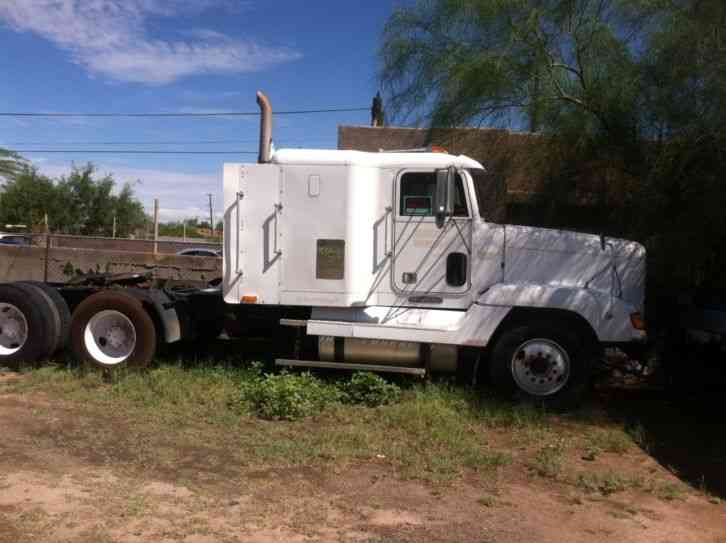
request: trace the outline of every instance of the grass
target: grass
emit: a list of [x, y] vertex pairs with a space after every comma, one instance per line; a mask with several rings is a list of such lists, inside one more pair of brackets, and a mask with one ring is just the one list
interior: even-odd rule
[[608, 471], [604, 473], [582, 473], [577, 476], [576, 485], [579, 488], [587, 492], [597, 492], [605, 496], [624, 491], [631, 486], [631, 481], [625, 477], [613, 471]]
[[585, 437], [587, 449], [592, 450], [621, 455], [627, 452], [631, 449], [633, 442], [632, 438], [623, 430], [619, 428], [598, 428], [588, 432]]
[[539, 449], [530, 463], [530, 467], [538, 476], [549, 478], [557, 478], [562, 471], [566, 446], [564, 439], [560, 438], [547, 444]]
[[[65, 400], [70, 409], [83, 411], [73, 427], [52, 438], [87, 454], [100, 457], [103, 462], [124, 462], [152, 469], [185, 469], [182, 457], [199, 456], [211, 467], [223, 469], [272, 465], [311, 465], [330, 462], [344, 463], [363, 460], [391, 464], [402, 476], [434, 481], [449, 481], [466, 470], [488, 474], [511, 462], [511, 453], [494, 445], [490, 438], [496, 428], [542, 424], [545, 416], [493, 401], [480, 410], [476, 393], [446, 383], [413, 385], [393, 391], [390, 384], [380, 387], [368, 378], [338, 382], [298, 376], [281, 383], [280, 375], [267, 380], [256, 366], [183, 368], [176, 365], [165, 365], [143, 372], [121, 372], [105, 378], [98, 372], [48, 367], [30, 371], [12, 387], [18, 392], [37, 390]], [[302, 417], [275, 416], [289, 412], [279, 403], [310, 389], [312, 382], [317, 395], [310, 410]], [[264, 400], [272, 399], [274, 407], [261, 409], [256, 397], [243, 392], [266, 382]], [[359, 404], [331, 394], [331, 387], [349, 392], [354, 389]], [[379, 391], [383, 405], [370, 407]]]
[[610, 470], [602, 472], [591, 472], [578, 474], [574, 484], [579, 488], [589, 493], [597, 493], [606, 496], [630, 490], [640, 491], [655, 496], [663, 501], [683, 500], [686, 490], [685, 486], [679, 482], [648, 478], [637, 475], [626, 475]]
[[477, 502], [478, 503], [482, 506], [488, 508], [492, 507], [496, 504], [496, 500], [493, 496], [487, 495], [478, 499]]
[[[609, 421], [557, 416], [530, 405], [514, 405], [448, 382], [422, 383], [403, 380], [397, 385], [366, 373], [343, 379], [321, 378], [306, 374], [265, 375], [259, 365], [191, 367], [165, 363], [144, 372], [118, 372], [105, 376], [98, 372], [50, 366], [26, 372], [25, 378], [3, 386], [17, 392], [36, 391], [64, 401], [49, 408], [49, 415], [67, 415], [60, 431], [47, 432], [43, 437], [104, 464], [122, 464], [135, 468], [173, 474], [175, 479], [191, 478], [201, 470], [231, 479], [243, 470], [315, 465], [336, 469], [350, 463], [371, 463], [393, 468], [399, 476], [435, 482], [451, 481], [469, 471], [492, 477], [511, 463], [516, 471], [525, 466], [532, 476], [574, 485], [584, 492], [609, 496], [632, 488], [669, 500], [678, 499], [684, 490], [682, 485], [603, 470], [602, 454], [623, 455], [647, 442], [643, 428], [618, 426]], [[579, 459], [589, 461], [584, 472], [572, 468]]]

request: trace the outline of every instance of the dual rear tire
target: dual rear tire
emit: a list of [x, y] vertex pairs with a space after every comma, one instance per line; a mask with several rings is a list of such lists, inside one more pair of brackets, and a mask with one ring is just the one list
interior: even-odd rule
[[16, 370], [24, 363], [35, 363], [50, 357], [64, 349], [70, 321], [70, 312], [65, 301], [56, 290], [42, 283], [30, 282], [19, 282], [0, 285], [0, 365]]
[[74, 355], [81, 363], [107, 369], [121, 367], [145, 367], [153, 360], [157, 345], [157, 331], [153, 320], [140, 300], [122, 291], [102, 291], [89, 296], [76, 307], [72, 315], [66, 302], [57, 290], [43, 283], [35, 282], [18, 282], [10, 284], [0, 284], [0, 366], [18, 370], [23, 364], [34, 364], [48, 359], [66, 348], [69, 340]]

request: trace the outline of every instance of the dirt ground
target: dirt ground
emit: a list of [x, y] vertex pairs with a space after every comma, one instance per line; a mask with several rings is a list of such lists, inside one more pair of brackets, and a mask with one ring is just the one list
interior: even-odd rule
[[[471, 474], [445, 486], [400, 479], [381, 458], [369, 462], [323, 467], [254, 467], [225, 471], [207, 449], [186, 451], [191, 460], [178, 470], [154, 470], [124, 460], [117, 451], [103, 451], [89, 443], [89, 450], [66, 444], [78, 429], [104, 424], [95, 430], [112, 434], [126, 430], [89, 417], [41, 393], [0, 393], [0, 543], [83, 541], [166, 542], [301, 542], [305, 541], [384, 542], [591, 542], [726, 543], [726, 503], [693, 490], [671, 501], [631, 489], [608, 496], [584, 493], [570, 485], [532, 476], [516, 464], [502, 468], [495, 481]], [[618, 460], [678, 480], [644, 452], [638, 450]], [[24, 377], [0, 374], [0, 382]]]

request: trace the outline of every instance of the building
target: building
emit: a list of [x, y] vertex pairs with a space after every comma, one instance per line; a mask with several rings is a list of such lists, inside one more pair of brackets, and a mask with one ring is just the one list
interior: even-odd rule
[[499, 129], [483, 128], [430, 129], [391, 127], [338, 126], [338, 148], [342, 150], [358, 150], [371, 152], [423, 148], [432, 145], [443, 147], [453, 154], [465, 154], [480, 162], [501, 181], [505, 189], [499, 193], [494, 213], [496, 220], [519, 224], [560, 227], [597, 232], [604, 231], [613, 208], [621, 204], [633, 179], [624, 178], [620, 169], [611, 164], [579, 162], [576, 158], [576, 150], [556, 142], [551, 138], [537, 134]]

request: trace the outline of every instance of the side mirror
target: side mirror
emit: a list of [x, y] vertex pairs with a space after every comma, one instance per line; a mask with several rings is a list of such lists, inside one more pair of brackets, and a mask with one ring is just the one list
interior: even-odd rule
[[443, 228], [447, 218], [453, 215], [454, 193], [455, 189], [456, 169], [454, 166], [450, 166], [447, 170], [437, 170], [435, 202], [435, 214], [436, 224], [438, 228]]

